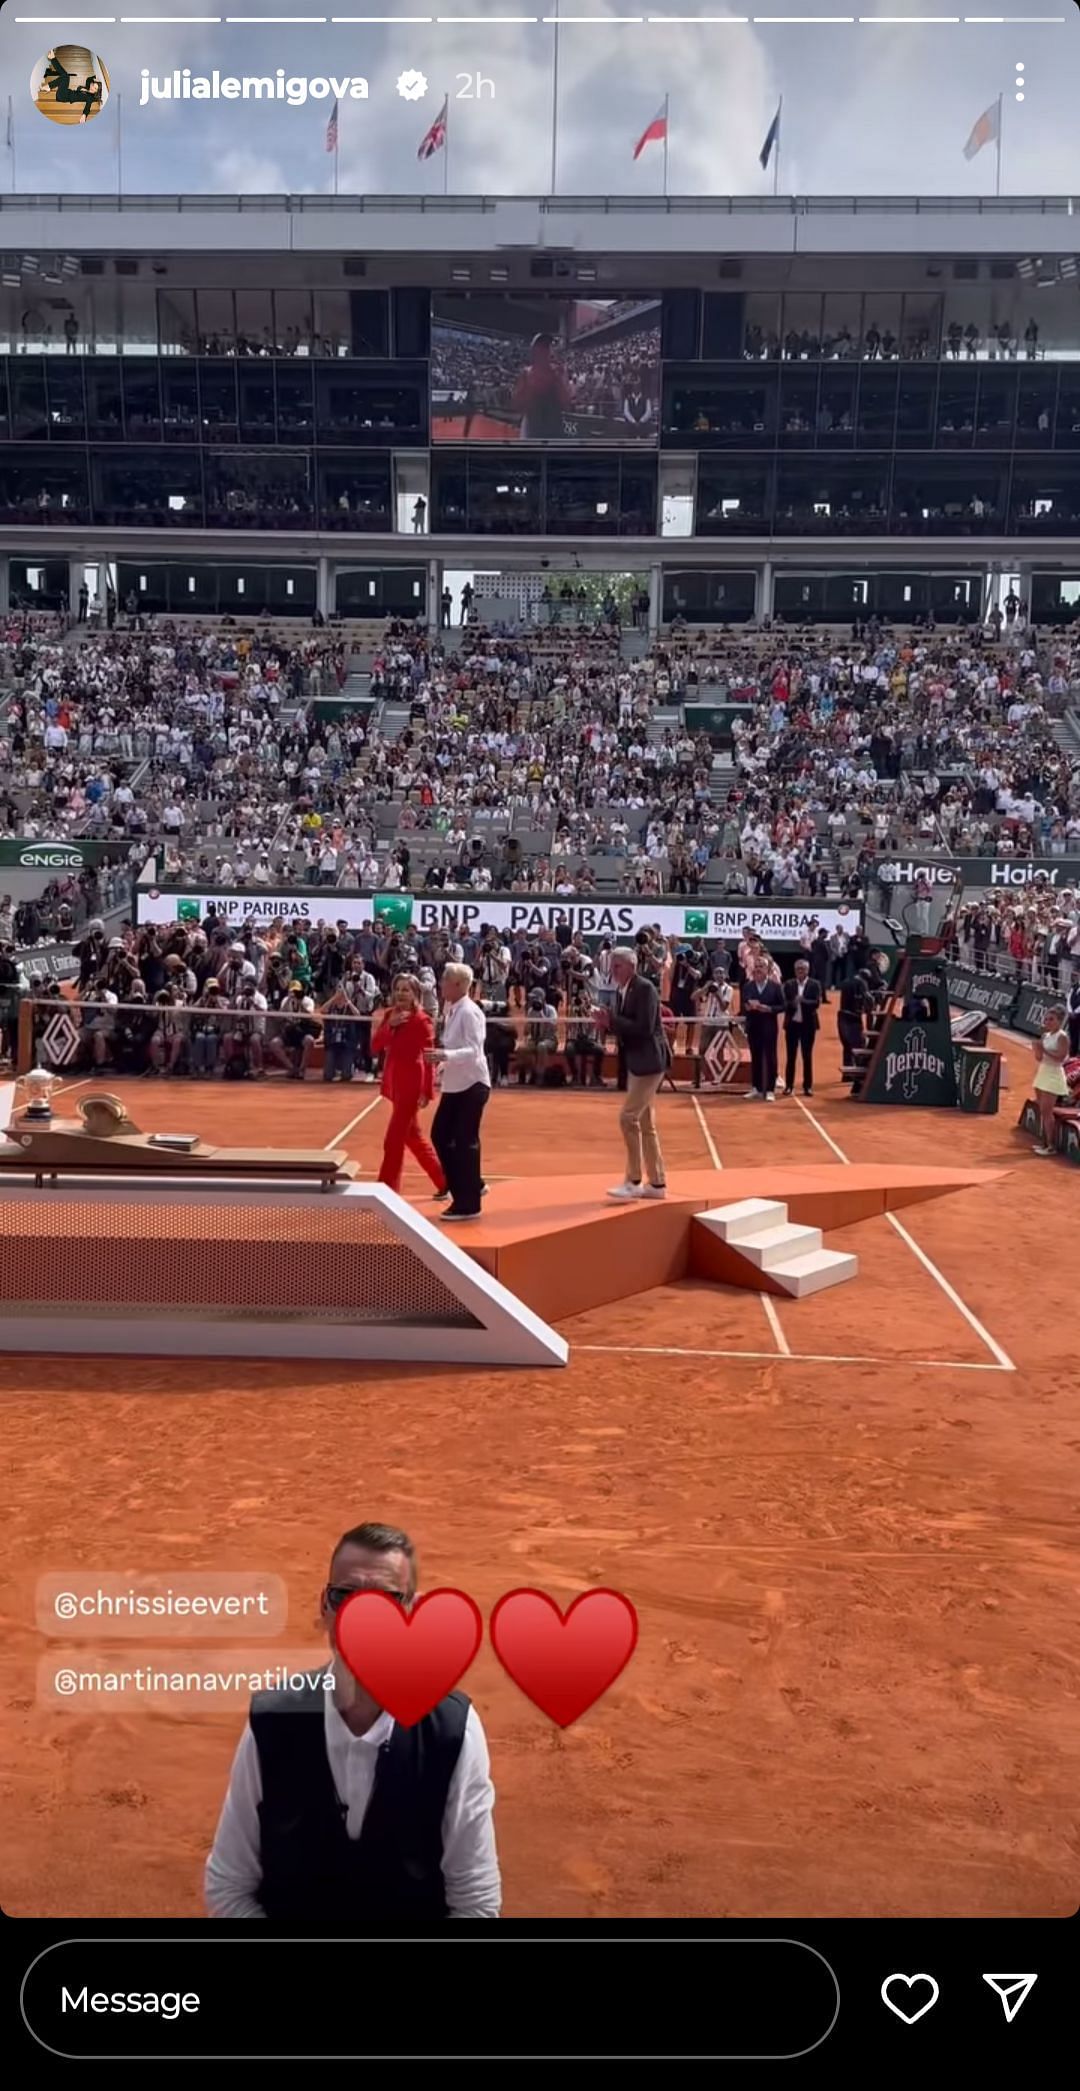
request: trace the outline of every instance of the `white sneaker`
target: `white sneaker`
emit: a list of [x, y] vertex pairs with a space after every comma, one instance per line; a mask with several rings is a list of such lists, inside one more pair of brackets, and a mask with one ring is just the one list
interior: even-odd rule
[[643, 1199], [657, 1200], [666, 1198], [666, 1184], [658, 1185], [646, 1183], [641, 1186], [640, 1195]]
[[1041, 1143], [1034, 1146], [1032, 1150], [1034, 1154], [1041, 1157], [1045, 1157], [1053, 1155], [1054, 1151], [1052, 1147]]
[[744, 1100], [750, 1101], [753, 1100], [762, 1100], [762, 1092], [754, 1088], [750, 1088], [746, 1093]]
[[635, 1184], [627, 1181], [616, 1187], [608, 1190], [607, 1196], [614, 1201], [623, 1202], [628, 1202], [640, 1200], [644, 1192], [644, 1186], [640, 1183]]
[[764, 1100], [768, 1102], [774, 1102], [776, 1099], [776, 1094], [773, 1092], [767, 1092], [765, 1096]]

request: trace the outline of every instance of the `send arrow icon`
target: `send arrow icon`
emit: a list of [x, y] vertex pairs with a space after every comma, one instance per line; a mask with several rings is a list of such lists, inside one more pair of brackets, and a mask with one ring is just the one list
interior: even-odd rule
[[999, 1974], [983, 1973], [983, 1979], [999, 1996], [1007, 2023], [1012, 2023], [1038, 1978], [1036, 1974]]

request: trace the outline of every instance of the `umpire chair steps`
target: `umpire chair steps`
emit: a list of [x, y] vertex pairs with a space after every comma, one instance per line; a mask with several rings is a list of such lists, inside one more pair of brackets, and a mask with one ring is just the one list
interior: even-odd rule
[[790, 1222], [785, 1202], [762, 1199], [746, 1199], [697, 1216], [695, 1224], [708, 1228], [726, 1247], [734, 1251], [744, 1267], [747, 1289], [784, 1294], [796, 1300], [853, 1279], [858, 1273], [858, 1257], [852, 1253], [825, 1249], [820, 1228]]

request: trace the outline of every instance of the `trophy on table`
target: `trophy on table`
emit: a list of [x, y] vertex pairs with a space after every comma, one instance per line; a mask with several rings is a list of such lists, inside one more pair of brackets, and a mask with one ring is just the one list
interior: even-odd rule
[[51, 1096], [60, 1083], [59, 1076], [43, 1068], [35, 1068], [22, 1077], [22, 1086], [28, 1098], [21, 1116], [25, 1122], [47, 1123], [52, 1121]]

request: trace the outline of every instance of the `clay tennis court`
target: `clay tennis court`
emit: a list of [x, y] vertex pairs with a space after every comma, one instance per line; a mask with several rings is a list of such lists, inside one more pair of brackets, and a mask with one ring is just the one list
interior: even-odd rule
[[[363, 1517], [404, 1523], [419, 1545], [423, 1585], [466, 1588], [486, 1613], [507, 1588], [534, 1583], [564, 1603], [592, 1584], [625, 1590], [641, 1615], [636, 1657], [610, 1693], [573, 1730], [558, 1732], [512, 1687], [486, 1644], [467, 1680], [490, 1736], [508, 1917], [1047, 1916], [1074, 1910], [1080, 1858], [1075, 1769], [1080, 1755], [1080, 1445], [1074, 1317], [1080, 1178], [1063, 1162], [1038, 1161], [1012, 1130], [1031, 1069], [1027, 1049], [1013, 1041], [1000, 1117], [861, 1108], [827, 1082], [811, 1104], [665, 1095], [659, 1108], [668, 1168], [723, 1170], [762, 1163], [939, 1162], [1009, 1168], [1007, 1179], [828, 1236], [861, 1257], [856, 1281], [801, 1302], [777, 1301], [688, 1281], [574, 1318], [569, 1368], [538, 1373], [7, 1357], [0, 1364], [8, 1461], [4, 1619], [5, 1909], [17, 1916], [198, 1918], [202, 1873], [242, 1714], [49, 1709], [37, 1703], [37, 1664], [50, 1647], [33, 1627], [35, 1579], [49, 1570], [274, 1571], [289, 1584], [288, 1648], [318, 1646], [312, 1623], [332, 1541]], [[366, 1087], [117, 1084], [139, 1125], [247, 1142], [343, 1145], [365, 1169], [377, 1169], [385, 1105]], [[616, 1097], [496, 1092], [485, 1120], [485, 1167], [491, 1179], [620, 1168]]]

